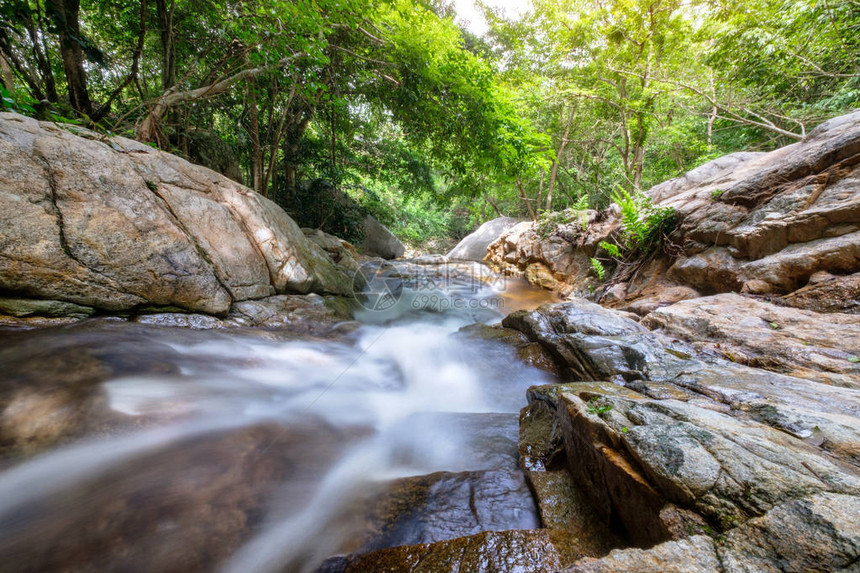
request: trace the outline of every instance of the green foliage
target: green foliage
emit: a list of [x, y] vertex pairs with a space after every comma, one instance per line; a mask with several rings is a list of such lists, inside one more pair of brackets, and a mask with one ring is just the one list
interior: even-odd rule
[[35, 116], [37, 114], [36, 110], [33, 106], [36, 102], [29, 98], [19, 96], [18, 94], [13, 95], [10, 91], [0, 85], [0, 110], [9, 111], [31, 116]]
[[613, 409], [613, 405], [609, 401], [604, 398], [598, 397], [595, 396], [588, 400], [586, 405], [586, 409], [589, 414], [596, 415], [602, 417], [607, 413]]
[[602, 281], [604, 280], [606, 275], [606, 271], [604, 266], [602, 262], [595, 258], [590, 258], [590, 262], [593, 269], [597, 275], [598, 279]]
[[299, 185], [288, 195], [287, 204], [287, 210], [294, 219], [302, 226], [322, 230], [327, 233], [332, 234], [351, 242], [359, 242], [364, 238], [361, 229], [360, 223], [367, 213], [360, 205], [330, 183], [320, 179]]
[[833, 0], [825, 2], [806, 0], [727, 0], [711, 13], [701, 33], [713, 39], [711, 47], [706, 54], [706, 61], [719, 75], [719, 85], [725, 96], [744, 103], [748, 110], [788, 130], [798, 131], [801, 123], [816, 122], [857, 107], [860, 100], [860, 34], [860, 11], [852, 0]]
[[618, 205], [621, 211], [623, 233], [622, 238], [625, 246], [628, 250], [646, 254], [650, 253], [662, 240], [664, 235], [672, 231], [676, 222], [676, 214], [674, 208], [653, 205], [651, 199], [643, 193], [638, 193], [631, 195], [626, 189], [621, 189], [612, 196], [613, 201]]
[[614, 258], [621, 258], [621, 253], [620, 248], [616, 245], [612, 243], [609, 243], [605, 241], [601, 241], [599, 244], [599, 247], [606, 251], [608, 254]]

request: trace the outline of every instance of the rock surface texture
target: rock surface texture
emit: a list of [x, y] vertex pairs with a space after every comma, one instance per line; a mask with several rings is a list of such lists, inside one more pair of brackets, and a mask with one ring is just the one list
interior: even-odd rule
[[60, 302], [111, 312], [147, 307], [167, 307], [224, 316], [235, 302], [288, 293], [325, 293], [351, 295], [353, 282], [319, 245], [308, 240], [286, 213], [269, 200], [219, 174], [128, 139], [106, 137], [84, 130], [59, 126], [4, 112], [0, 117], [0, 249], [0, 292], [9, 298]]
[[[859, 295], [857, 274], [860, 270], [860, 111], [825, 122], [802, 141], [767, 153], [737, 153], [709, 162], [679, 178], [658, 185], [646, 192], [656, 204], [674, 207], [680, 224], [670, 236], [672, 256], [654, 257], [635, 271], [619, 272], [601, 293], [605, 303], [644, 314], [657, 307], [697, 296], [736, 291], [780, 298], [792, 306], [820, 311], [856, 313]], [[498, 268], [521, 273], [534, 282], [566, 294], [601, 287], [591, 269], [588, 258], [598, 256], [599, 241], [618, 235], [621, 218], [611, 209], [600, 213], [580, 212], [580, 219], [563, 226], [545, 237], [539, 236], [532, 225], [525, 222], [509, 230], [488, 248], [487, 259]]]
[[531, 388], [521, 419], [521, 458], [544, 510], [552, 492], [541, 487], [562, 465], [573, 480], [573, 488], [586, 492], [597, 521], [608, 525], [639, 549], [617, 549], [603, 557], [590, 557], [576, 562], [566, 571], [835, 571], [856, 568], [860, 553], [860, 397], [856, 339], [860, 319], [851, 314], [821, 314], [782, 307], [736, 295], [721, 295], [679, 303], [653, 312], [639, 323], [616, 311], [579, 299], [511, 314], [502, 323], [545, 347], [569, 383]]
[[394, 259], [402, 257], [406, 251], [406, 247], [393, 233], [371, 216], [367, 215], [361, 222], [361, 229], [364, 237], [360, 245], [362, 251], [370, 255], [378, 256], [384, 259]]
[[475, 231], [460, 241], [447, 255], [448, 259], [455, 260], [482, 261], [486, 255], [488, 246], [495, 241], [505, 232], [521, 221], [517, 219], [508, 217], [499, 217], [483, 224]]

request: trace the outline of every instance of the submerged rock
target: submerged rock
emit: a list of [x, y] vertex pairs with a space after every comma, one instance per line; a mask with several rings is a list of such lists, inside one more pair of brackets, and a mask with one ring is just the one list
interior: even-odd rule
[[513, 529], [531, 529], [539, 526], [539, 520], [533, 499], [522, 473], [516, 470], [488, 470], [475, 472], [439, 472], [427, 475], [399, 479], [385, 486], [383, 492], [367, 501], [368, 509], [361, 513], [368, 515], [365, 537], [357, 549], [365, 552], [397, 546], [437, 542], [475, 534], [485, 531], [499, 531]]
[[347, 558], [336, 558], [324, 564], [318, 573], [363, 573], [367, 572], [408, 573], [442, 573], [446, 572], [495, 573], [517, 573], [525, 571], [532, 573], [553, 573], [589, 553], [588, 548], [581, 548], [556, 531], [541, 529], [537, 530], [517, 530], [497, 532], [485, 532], [474, 535], [436, 543], [394, 547]]

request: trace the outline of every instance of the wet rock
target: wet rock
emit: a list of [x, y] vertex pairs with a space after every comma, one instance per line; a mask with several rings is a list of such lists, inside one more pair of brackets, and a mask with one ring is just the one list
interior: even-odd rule
[[617, 376], [629, 378], [654, 376], [667, 363], [662, 358], [666, 351], [645, 328], [636, 322], [613, 311], [581, 299], [574, 299], [565, 303], [543, 306], [533, 311], [518, 311], [507, 316], [502, 323], [504, 327], [516, 329], [524, 333], [530, 341], [539, 343], [552, 355], [564, 378], [578, 380], [604, 380]]
[[202, 314], [170, 312], [139, 314], [133, 317], [132, 321], [137, 323], [165, 327], [201, 329], [250, 328], [262, 327], [283, 330], [296, 334], [326, 335], [337, 330], [340, 334], [354, 329], [358, 325], [352, 321], [353, 300], [344, 297], [330, 296], [325, 297], [312, 293], [307, 295], [278, 295], [256, 300], [241, 301], [233, 304], [228, 315], [222, 319]]
[[143, 314], [134, 318], [133, 322], [142, 324], [166, 327], [171, 327], [201, 329], [212, 329], [223, 328], [227, 326], [224, 321], [213, 316], [190, 313], [154, 313], [150, 314]]
[[0, 288], [19, 297], [59, 301], [112, 312], [148, 305], [172, 306], [206, 314], [225, 315], [234, 301], [264, 297], [279, 292], [325, 292], [351, 295], [352, 281], [336, 268], [324, 250], [307, 241], [293, 221], [274, 203], [214, 172], [124, 138], [109, 138], [75, 127], [77, 135], [48, 123], [6, 113], [0, 115], [0, 145], [4, 158], [0, 171], [0, 225], [6, 232], [0, 237]]
[[433, 437], [416, 447], [413, 440], [407, 440], [407, 447], [395, 449], [397, 460], [404, 464], [420, 467], [430, 459], [441, 459], [451, 471], [468, 471], [497, 470], [514, 471], [518, 469], [517, 430], [517, 415], [513, 413], [418, 413], [405, 418], [397, 429], [406, 435], [417, 432]]
[[231, 325], [249, 327], [285, 328], [293, 332], [319, 334], [325, 334], [337, 324], [352, 319], [351, 302], [347, 302], [339, 297], [325, 297], [315, 294], [307, 295], [280, 295], [260, 300], [236, 302], [224, 322]]
[[558, 373], [557, 367], [553, 358], [541, 344], [529, 340], [521, 331], [497, 326], [491, 326], [481, 323], [476, 323], [460, 329], [462, 334], [471, 338], [476, 339], [501, 342], [514, 348], [518, 357], [523, 363], [554, 375]]
[[436, 542], [470, 535], [485, 531], [500, 531], [512, 529], [531, 529], [540, 526], [535, 504], [522, 473], [515, 470], [489, 470], [491, 471], [453, 473], [441, 472], [397, 480], [385, 487], [385, 492], [369, 500], [368, 529], [360, 551], [365, 552], [397, 546]]
[[487, 253], [487, 247], [501, 236], [500, 235], [521, 221], [517, 219], [508, 217], [499, 217], [483, 224], [475, 231], [460, 241], [447, 255], [448, 259], [455, 260], [483, 261]]
[[347, 558], [339, 558], [323, 566], [321, 570], [330, 573], [363, 573], [369, 571], [395, 573], [451, 573], [467, 571], [471, 573], [515, 573], [525, 571], [537, 573], [552, 573], [584, 556], [584, 552], [573, 546], [560, 533], [547, 530], [527, 530], [522, 531], [485, 532], [472, 536], [429, 544], [396, 547]]
[[721, 352], [736, 362], [778, 371], [790, 375], [847, 387], [860, 388], [860, 364], [851, 358], [860, 356], [860, 318], [854, 315], [832, 313], [824, 315], [810, 311], [782, 307], [731, 293], [716, 296], [681, 302], [654, 311], [642, 320], [645, 326], [688, 341], [707, 341], [719, 344]]
[[34, 316], [43, 317], [52, 317], [85, 318], [91, 316], [95, 313], [95, 309], [62, 301], [12, 298], [0, 298], [0, 314], [21, 318]]
[[525, 269], [524, 274], [524, 278], [531, 284], [549, 290], [557, 290], [559, 286], [559, 281], [554, 277], [552, 272], [547, 266], [540, 262], [536, 262], [528, 265]]
[[610, 530], [609, 523], [601, 519], [591, 502], [591, 494], [578, 485], [566, 468], [567, 462], [562, 435], [554, 414], [544, 401], [534, 401], [521, 411], [519, 446], [521, 463], [538, 504], [542, 525], [546, 528], [557, 531], [558, 535], [582, 547], [587, 547], [590, 555], [602, 555], [614, 548], [624, 546], [624, 542]]
[[649, 550], [633, 549], [614, 550], [607, 556], [599, 559], [587, 558], [577, 562], [574, 566], [566, 569], [564, 573], [613, 573], [621, 571], [632, 573], [650, 573], [658, 571], [668, 573], [723, 573], [724, 570], [716, 553], [713, 540], [705, 536], [694, 536], [687, 539], [666, 542]]

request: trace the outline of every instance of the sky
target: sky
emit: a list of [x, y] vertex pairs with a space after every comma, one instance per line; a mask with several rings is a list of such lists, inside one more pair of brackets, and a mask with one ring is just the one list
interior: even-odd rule
[[[488, 29], [487, 25], [479, 11], [475, 5], [473, 0], [455, 0], [455, 9], [458, 15], [458, 21], [467, 21], [470, 23], [466, 27], [473, 33], [477, 35], [483, 35]], [[492, 7], [502, 8], [508, 16], [517, 16], [530, 5], [526, 0], [485, 0], [486, 4]]]

